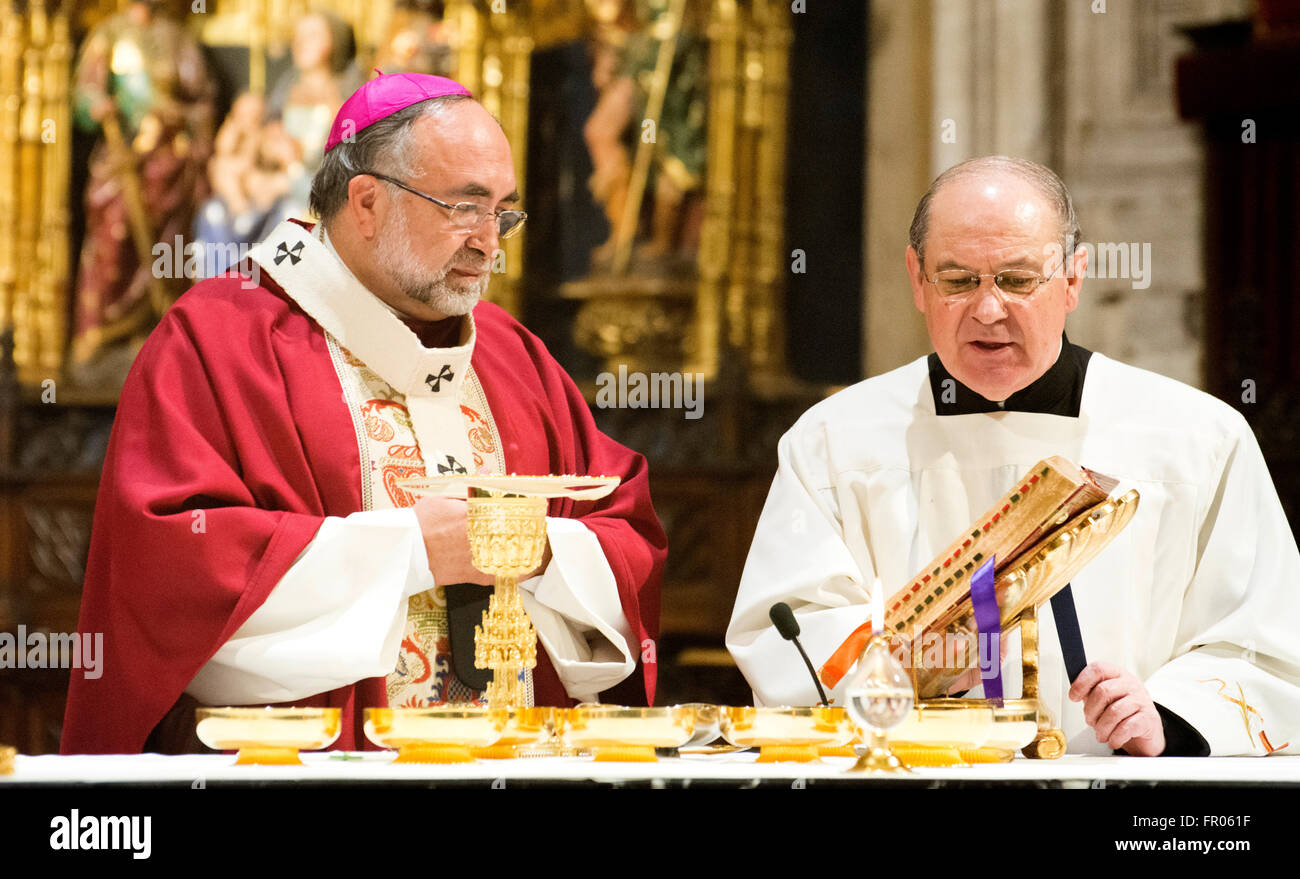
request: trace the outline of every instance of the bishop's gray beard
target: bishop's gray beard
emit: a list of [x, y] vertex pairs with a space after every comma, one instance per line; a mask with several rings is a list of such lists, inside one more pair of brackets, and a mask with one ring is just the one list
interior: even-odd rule
[[454, 287], [446, 280], [450, 269], [457, 266], [474, 267], [479, 262], [468, 247], [463, 246], [441, 271], [431, 272], [415, 258], [405, 243], [410, 241], [404, 208], [399, 208], [400, 213], [393, 217], [379, 236], [376, 246], [376, 258], [402, 294], [447, 316], [461, 316], [469, 313], [484, 294], [491, 274], [486, 271], [475, 282]]

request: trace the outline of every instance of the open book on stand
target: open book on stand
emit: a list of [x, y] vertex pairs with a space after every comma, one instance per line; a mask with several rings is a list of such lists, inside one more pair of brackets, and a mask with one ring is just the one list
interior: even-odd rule
[[[1130, 521], [1139, 504], [1136, 490], [1112, 497], [1118, 481], [1055, 456], [1040, 461], [990, 509], [975, 521], [914, 577], [885, 600], [885, 633], [897, 640], [911, 661], [918, 698], [941, 696], [968, 669], [978, 665], [978, 636], [970, 588], [971, 576], [992, 557], [995, 565], [995, 589], [1003, 634], [1016, 627], [1024, 611], [1040, 606], [1066, 585]], [[851, 667], [872, 633], [870, 620], [848, 638], [819, 671], [823, 682], [833, 686]], [[930, 655], [943, 656], [943, 664], [923, 660]], [[927, 644], [942, 643], [942, 650], [927, 652]]]

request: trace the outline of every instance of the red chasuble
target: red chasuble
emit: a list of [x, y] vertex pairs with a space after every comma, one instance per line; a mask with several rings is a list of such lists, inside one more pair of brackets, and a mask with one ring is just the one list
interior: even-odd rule
[[[263, 273], [261, 287], [233, 274], [202, 282], [179, 299], [142, 347], [123, 389], [99, 488], [78, 630], [105, 633], [101, 678], [73, 672], [61, 745], [64, 753], [138, 753], [146, 746], [168, 752], [193, 742], [192, 699], [182, 694], [196, 673], [260, 606], [329, 516], [343, 517], [362, 509], [360, 460], [353, 423], [321, 327]], [[538, 339], [497, 306], [481, 302], [474, 311], [478, 338], [471, 358], [499, 430], [507, 471], [522, 474], [600, 474], [621, 476], [620, 488], [600, 501], [551, 500], [548, 516], [579, 519], [597, 537], [616, 580], [624, 614], [636, 640], [629, 648], [651, 658], [614, 692], [620, 701], [654, 700], [654, 651], [645, 647], [659, 632], [659, 587], [667, 540], [651, 507], [645, 459], [598, 432], [583, 396]], [[371, 748], [362, 731], [362, 709], [387, 705], [384, 678], [370, 678], [293, 704], [343, 708], [343, 727], [335, 749]], [[540, 643], [533, 690], [538, 705], [572, 704]]]

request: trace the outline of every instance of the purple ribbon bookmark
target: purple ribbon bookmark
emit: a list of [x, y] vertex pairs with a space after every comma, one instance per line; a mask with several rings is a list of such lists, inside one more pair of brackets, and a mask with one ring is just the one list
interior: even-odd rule
[[[1001, 708], [1003, 696], [1000, 645], [1001, 630], [1000, 613], [995, 590], [995, 558], [991, 558], [975, 571], [970, 580], [970, 590], [977, 628], [977, 640], [981, 673], [983, 680], [985, 697]], [[992, 674], [985, 673], [984, 669], [992, 667]], [[993, 652], [993, 657], [987, 655], [990, 645]]]

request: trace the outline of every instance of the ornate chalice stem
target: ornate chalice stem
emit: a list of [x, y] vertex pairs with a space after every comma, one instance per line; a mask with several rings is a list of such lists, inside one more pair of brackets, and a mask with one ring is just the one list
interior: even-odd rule
[[493, 707], [527, 707], [521, 672], [536, 665], [536, 632], [523, 606], [518, 585], [518, 577], [532, 571], [541, 564], [546, 541], [545, 517], [547, 506], [546, 498], [489, 496], [469, 498], [468, 527], [473, 562], [476, 568], [495, 577], [494, 591], [481, 625], [475, 628], [475, 666], [493, 671], [493, 679], [486, 691], [487, 703]]

